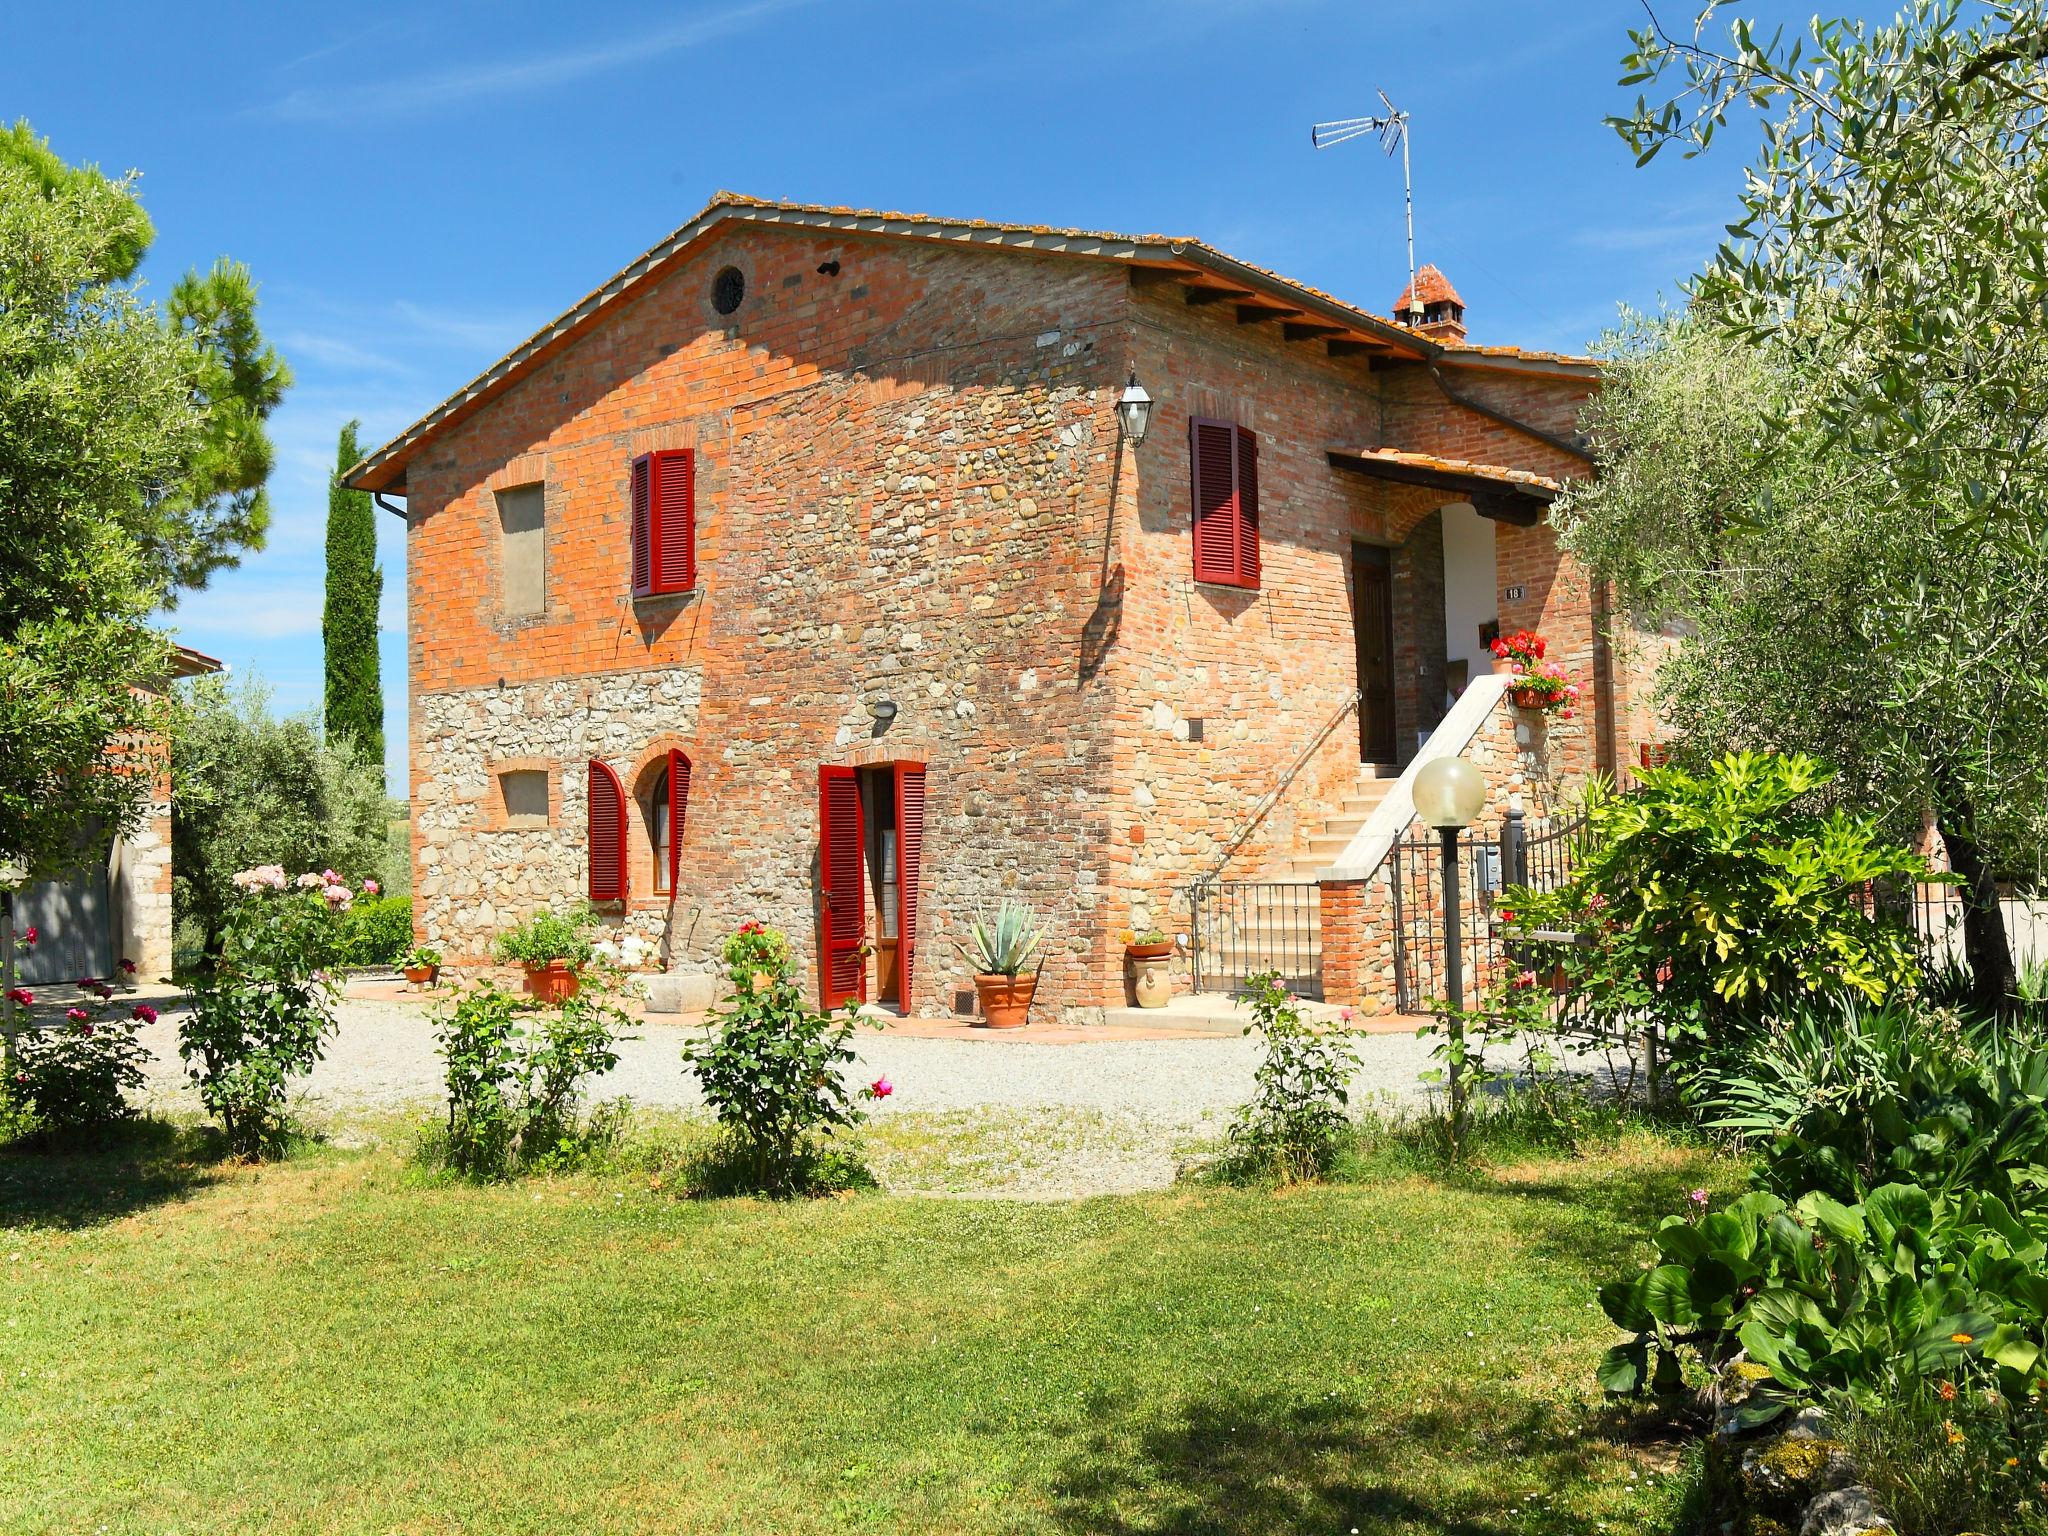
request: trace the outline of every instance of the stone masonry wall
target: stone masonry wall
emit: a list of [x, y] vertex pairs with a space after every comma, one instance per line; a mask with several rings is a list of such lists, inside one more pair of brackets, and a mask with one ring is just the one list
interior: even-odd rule
[[[492, 932], [532, 909], [581, 897], [586, 758], [603, 755], [631, 790], [632, 898], [609, 919], [665, 938], [674, 967], [705, 967], [732, 925], [756, 917], [782, 926], [815, 972], [819, 765], [920, 760], [929, 774], [913, 1009], [948, 1011], [969, 973], [952, 946], [971, 917], [1009, 893], [1029, 901], [1050, 927], [1040, 1016], [1097, 999], [1110, 731], [1105, 684], [1088, 663], [1087, 627], [1097, 614], [1120, 357], [1109, 358], [1127, 299], [1122, 273], [1082, 262], [754, 228], [719, 235], [681, 258], [611, 319], [429, 447], [409, 473], [415, 874], [421, 935], [474, 959]], [[699, 590], [639, 603], [630, 598], [626, 484], [631, 456], [658, 446], [696, 448]], [[545, 482], [546, 608], [528, 620], [503, 616], [494, 490]], [[675, 900], [653, 894], [641, 796], [669, 746], [694, 761]], [[493, 764], [550, 772], [549, 826], [493, 826]], [[712, 276], [729, 264], [743, 272], [747, 298], [729, 319], [711, 307]], [[885, 727], [873, 707], [885, 699], [898, 707]]]

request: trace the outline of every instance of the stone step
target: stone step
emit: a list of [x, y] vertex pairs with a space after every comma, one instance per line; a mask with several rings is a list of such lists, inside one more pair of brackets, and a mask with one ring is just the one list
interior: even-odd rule
[[[1113, 1008], [1105, 1010], [1104, 1023], [1130, 1027], [1170, 1029], [1235, 1036], [1241, 1034], [1252, 1019], [1249, 1006], [1235, 997], [1221, 993], [1180, 994], [1171, 998], [1165, 1007], [1157, 1009]], [[1317, 1023], [1332, 1023], [1341, 1017], [1339, 1005], [1297, 999], [1304, 1018]], [[1305, 983], [1307, 977], [1294, 978]]]

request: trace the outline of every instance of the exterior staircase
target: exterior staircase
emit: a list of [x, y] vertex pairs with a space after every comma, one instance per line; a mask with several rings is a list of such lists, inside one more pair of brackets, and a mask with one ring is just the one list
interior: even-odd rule
[[1219, 971], [1235, 978], [1274, 970], [1295, 991], [1311, 996], [1320, 986], [1321, 960], [1319, 893], [1314, 887], [1318, 874], [1331, 866], [1398, 781], [1400, 769], [1394, 764], [1364, 764], [1336, 814], [1314, 827], [1305, 849], [1246, 889], [1221, 888], [1217, 894], [1218, 908], [1204, 928], [1215, 940], [1204, 964], [1205, 989], [1219, 985], [1210, 978]]
[[1361, 829], [1401, 776], [1399, 767], [1393, 764], [1362, 764], [1356, 784], [1343, 800], [1340, 812], [1322, 822], [1307, 840], [1307, 851], [1293, 858], [1279, 878], [1294, 881], [1314, 881], [1319, 873], [1329, 868]]

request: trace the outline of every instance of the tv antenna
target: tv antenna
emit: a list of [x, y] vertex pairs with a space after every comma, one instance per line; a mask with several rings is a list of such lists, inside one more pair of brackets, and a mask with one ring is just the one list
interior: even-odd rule
[[1378, 134], [1384, 152], [1391, 155], [1398, 143], [1402, 157], [1406, 214], [1410, 314], [1419, 315], [1425, 308], [1416, 289], [1412, 179], [1409, 152], [1409, 114], [1395, 107], [1384, 91], [1378, 93], [1386, 110], [1384, 114], [1318, 123], [1312, 126], [1311, 143], [1319, 151], [1367, 134]]

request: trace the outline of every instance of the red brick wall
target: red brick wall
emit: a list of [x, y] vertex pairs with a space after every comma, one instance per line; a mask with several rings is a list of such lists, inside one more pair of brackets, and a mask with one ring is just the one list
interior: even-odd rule
[[[903, 758], [930, 765], [916, 1006], [945, 1007], [966, 969], [951, 947], [969, 916], [1008, 893], [1030, 900], [1050, 923], [1044, 991], [1053, 1008], [1081, 993], [1100, 945], [1088, 909], [1102, 885], [1108, 753], [1106, 685], [1082, 666], [1083, 628], [1097, 606], [1125, 285], [1119, 270], [1073, 261], [758, 230], [727, 234], [654, 283], [621, 313], [431, 447], [410, 473], [414, 833], [420, 927], [460, 958], [479, 958], [493, 931], [529, 910], [581, 894], [586, 760], [601, 756], [634, 789], [655, 752], [679, 744], [695, 762], [677, 901], [654, 898], [637, 857], [634, 903], [617, 919], [667, 941], [675, 965], [705, 966], [732, 925], [757, 916], [787, 928], [807, 964], [813, 959], [818, 765]], [[632, 455], [658, 445], [697, 448], [700, 591], [636, 604], [629, 599], [626, 475]], [[499, 617], [495, 487], [539, 479], [547, 483], [547, 611], [527, 621]], [[555, 762], [557, 823], [543, 832], [490, 830], [495, 770]], [[711, 276], [730, 262], [746, 273], [749, 297], [729, 321], [710, 307]], [[870, 707], [885, 696], [900, 710], [884, 734]], [[636, 796], [631, 846], [646, 841]]]
[[[1575, 461], [1445, 404], [1417, 369], [1376, 372], [1162, 288], [1134, 295], [1116, 266], [1051, 256], [756, 227], [727, 231], [682, 257], [601, 325], [427, 447], [409, 471], [416, 922], [454, 960], [481, 958], [498, 928], [582, 892], [587, 761], [603, 758], [629, 787], [634, 899], [611, 918], [662, 941], [675, 967], [708, 966], [725, 932], [750, 917], [776, 922], [814, 960], [818, 766], [914, 759], [929, 766], [915, 1008], [942, 1011], [968, 976], [952, 945], [971, 916], [1008, 894], [1027, 899], [1049, 924], [1041, 1017], [1122, 998], [1120, 929], [1176, 920], [1173, 893], [1214, 868], [1255, 877], [1298, 846], [1357, 780], [1358, 724], [1338, 714], [1356, 679], [1348, 583], [1353, 538], [1399, 548], [1450, 497], [1331, 468], [1328, 448], [1386, 443], [1565, 474]], [[1187, 435], [1189, 415], [1225, 416], [1259, 432], [1264, 572], [1256, 594], [1192, 582]], [[626, 481], [631, 457], [659, 446], [696, 449], [699, 591], [635, 603], [629, 595]], [[1590, 592], [1558, 563], [1547, 531], [1500, 528], [1499, 576], [1528, 595], [1501, 608], [1504, 625], [1541, 625], [1575, 670], [1596, 663]], [[1442, 566], [1418, 542], [1396, 587], [1401, 755], [1441, 708]], [[496, 489], [546, 482], [546, 609], [530, 619], [502, 616]], [[652, 896], [640, 795], [652, 763], [672, 745], [695, 762], [676, 899]], [[549, 826], [506, 826], [494, 774], [551, 764]], [[1511, 378], [1483, 387], [1565, 431], [1583, 385]], [[1112, 406], [1131, 368], [1161, 402], [1144, 445], [1120, 446]], [[711, 308], [712, 275], [730, 263], [746, 274], [748, 298], [731, 318]], [[1590, 765], [1599, 721], [1591, 710], [1558, 743]], [[1302, 771], [1262, 816], [1262, 806], [1305, 748]], [[871, 709], [884, 696], [899, 707], [886, 729]]]

